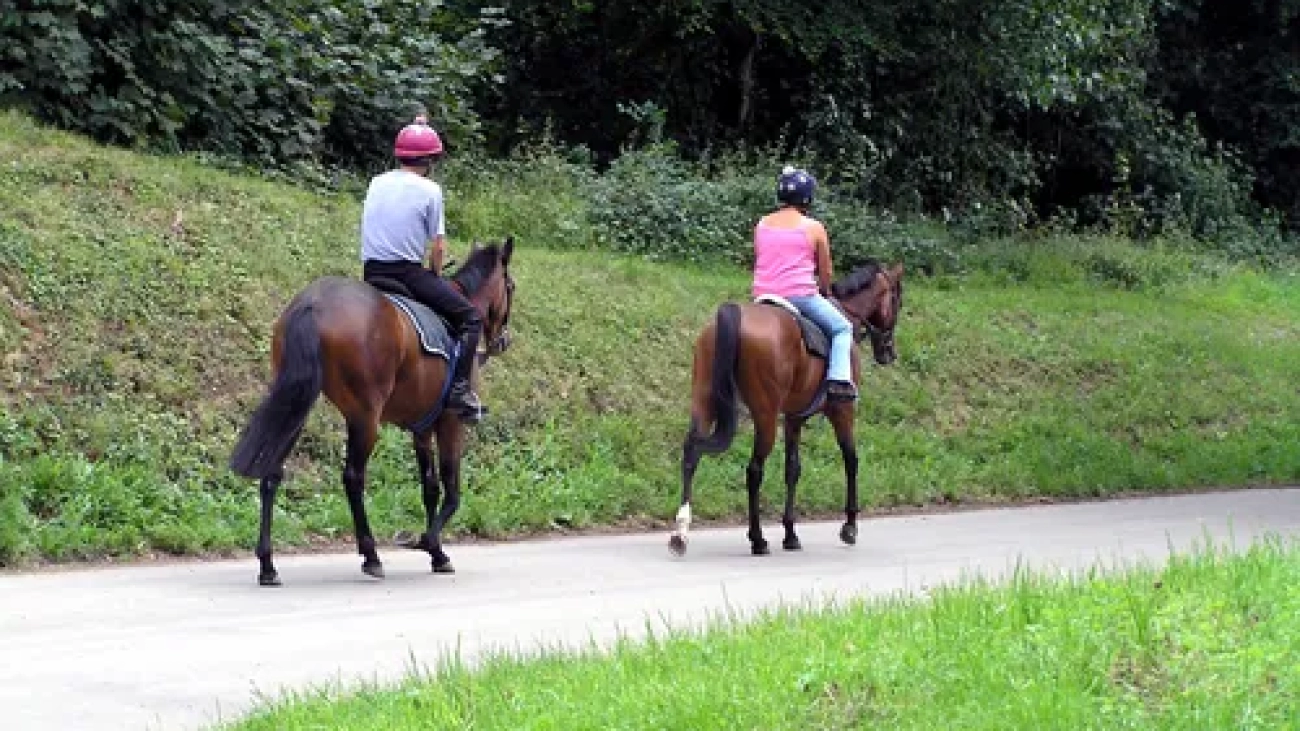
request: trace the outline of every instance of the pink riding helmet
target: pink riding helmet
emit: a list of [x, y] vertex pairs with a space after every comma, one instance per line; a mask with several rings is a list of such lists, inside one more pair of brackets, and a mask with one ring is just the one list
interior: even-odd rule
[[416, 117], [412, 124], [406, 126], [398, 133], [394, 146], [394, 155], [399, 158], [417, 158], [434, 156], [443, 153], [443, 146], [440, 137], [427, 123], [425, 116], [421, 115]]

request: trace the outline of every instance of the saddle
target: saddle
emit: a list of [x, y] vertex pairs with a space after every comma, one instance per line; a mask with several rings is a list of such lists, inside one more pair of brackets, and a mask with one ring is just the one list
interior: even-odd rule
[[[451, 328], [445, 319], [433, 309], [417, 301], [406, 286], [395, 280], [383, 277], [373, 277], [368, 282], [391, 302], [401, 312], [406, 315], [417, 332], [422, 352], [427, 355], [444, 359], [449, 370], [454, 370], [460, 353], [459, 344], [451, 335]], [[414, 434], [422, 434], [428, 431], [442, 414], [448, 399], [452, 378], [448, 376], [444, 381], [443, 390], [433, 407], [421, 419], [405, 427]]]
[[384, 277], [373, 277], [368, 282], [378, 290], [406, 315], [417, 332], [422, 350], [425, 354], [442, 358], [450, 363], [454, 362], [457, 342], [452, 335], [452, 330], [446, 320], [439, 313], [415, 299], [407, 287], [397, 280]]
[[777, 295], [761, 295], [754, 300], [756, 304], [762, 304], [778, 307], [785, 310], [793, 316], [800, 327], [806, 351], [812, 356], [826, 360], [829, 355], [829, 339], [824, 330], [814, 322], [800, 313], [794, 305], [784, 298]]

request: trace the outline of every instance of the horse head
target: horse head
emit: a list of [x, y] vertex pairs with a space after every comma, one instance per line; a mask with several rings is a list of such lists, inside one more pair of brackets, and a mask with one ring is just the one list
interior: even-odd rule
[[896, 360], [897, 354], [894, 339], [894, 332], [902, 304], [904, 267], [900, 262], [887, 269], [873, 261], [869, 261], [832, 285], [832, 294], [842, 310], [853, 324], [856, 342], [870, 337], [875, 362], [887, 366]]
[[501, 244], [473, 245], [470, 254], [465, 263], [452, 277], [473, 305], [478, 308], [484, 317], [483, 338], [486, 345], [486, 358], [502, 354], [510, 345], [509, 321], [514, 298], [515, 283], [509, 269], [514, 246], [513, 237], [509, 237]]

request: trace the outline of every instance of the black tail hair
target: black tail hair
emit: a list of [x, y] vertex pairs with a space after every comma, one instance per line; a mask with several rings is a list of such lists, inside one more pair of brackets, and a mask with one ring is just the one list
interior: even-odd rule
[[729, 448], [737, 432], [738, 414], [736, 369], [738, 360], [741, 311], [736, 303], [727, 303], [720, 307], [716, 316], [715, 343], [710, 397], [715, 423], [713, 434], [701, 438], [696, 442], [704, 453], [719, 453]]
[[287, 314], [280, 368], [267, 394], [257, 408], [242, 433], [230, 459], [230, 468], [241, 476], [259, 479], [278, 472], [299, 438], [308, 417], [323, 388], [323, 366], [321, 360], [321, 340], [311, 303], [295, 304]]

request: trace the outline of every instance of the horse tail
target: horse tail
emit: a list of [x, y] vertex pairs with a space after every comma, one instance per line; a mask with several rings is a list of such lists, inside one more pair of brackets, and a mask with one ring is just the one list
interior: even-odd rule
[[718, 309], [716, 317], [715, 341], [709, 400], [715, 423], [713, 433], [698, 440], [697, 444], [704, 453], [719, 453], [728, 449], [735, 437], [738, 421], [737, 386], [736, 370], [738, 361], [741, 311], [736, 303], [725, 303]]
[[324, 377], [321, 356], [321, 340], [313, 305], [308, 301], [293, 304], [285, 316], [282, 355], [279, 369], [268, 392], [253, 414], [232, 453], [230, 468], [241, 476], [260, 479], [279, 471], [298, 439], [309, 415], [323, 388]]

